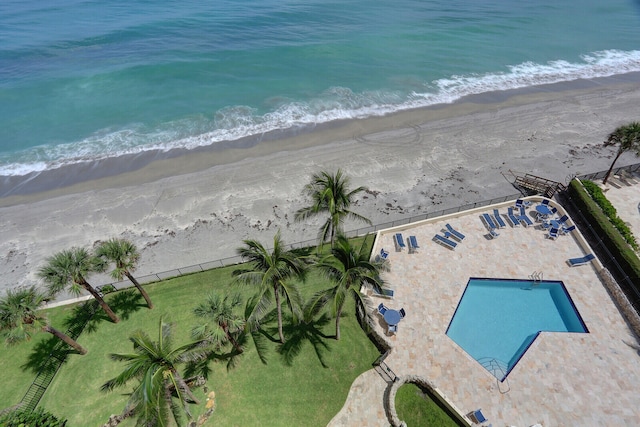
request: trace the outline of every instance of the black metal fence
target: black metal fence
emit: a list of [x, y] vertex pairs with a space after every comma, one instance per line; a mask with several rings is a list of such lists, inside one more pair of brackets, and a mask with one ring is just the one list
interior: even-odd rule
[[[19, 407], [32, 412], [37, 406], [42, 397], [61, 366], [65, 361], [69, 353], [67, 344], [57, 339], [47, 358], [42, 364], [39, 369], [34, 380], [21, 400]], [[77, 340], [87, 324], [91, 319], [95, 313], [97, 304], [91, 303], [89, 304], [84, 304], [78, 308], [76, 320], [67, 330], [65, 334], [74, 340]]]
[[[362, 236], [385, 229], [409, 224], [428, 219], [456, 213], [480, 207], [501, 203], [521, 197], [521, 192], [455, 207], [426, 213], [359, 228], [344, 232], [348, 238]], [[136, 278], [140, 284], [146, 284], [184, 275], [216, 268], [239, 264], [243, 262], [241, 256], [234, 256], [216, 260], [142, 276]], [[298, 249], [317, 245], [318, 242], [315, 238], [290, 244], [286, 246], [290, 249]], [[116, 291], [133, 286], [129, 281], [125, 280], [124, 281], [116, 282], [101, 286], [100, 288], [112, 287]]]
[[[636, 163], [638, 164], [629, 165], [621, 167], [615, 168], [612, 171], [611, 176], [618, 175], [622, 172], [626, 172], [631, 173], [635, 172], [640, 173], [640, 163]], [[577, 176], [578, 179], [582, 180], [586, 179], [591, 180], [603, 179], [608, 171], [604, 171], [596, 172], [594, 173]]]
[[610, 271], [636, 311], [640, 314], [640, 290], [617, 260], [618, 254], [612, 253], [602, 239], [600, 235], [593, 227], [582, 211], [571, 197], [567, 193], [563, 193], [563, 203], [566, 209], [570, 212], [573, 220], [579, 224], [580, 231], [587, 240], [603, 265], [606, 268]]

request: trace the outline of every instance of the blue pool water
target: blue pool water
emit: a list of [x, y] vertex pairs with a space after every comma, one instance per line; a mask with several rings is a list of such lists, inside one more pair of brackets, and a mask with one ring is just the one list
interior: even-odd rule
[[556, 281], [545, 281], [534, 283], [528, 280], [485, 279], [471, 278], [454, 314], [446, 333], [454, 341], [502, 382], [524, 354], [540, 332], [567, 332], [588, 333], [587, 329], [562, 282]]

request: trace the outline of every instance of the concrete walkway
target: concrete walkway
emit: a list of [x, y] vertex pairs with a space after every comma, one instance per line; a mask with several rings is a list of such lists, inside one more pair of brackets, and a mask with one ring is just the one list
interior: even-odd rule
[[360, 375], [353, 383], [344, 406], [328, 425], [328, 427], [343, 427], [350, 426], [373, 427], [388, 427], [390, 424], [386, 416], [383, 401], [387, 383], [373, 368]]

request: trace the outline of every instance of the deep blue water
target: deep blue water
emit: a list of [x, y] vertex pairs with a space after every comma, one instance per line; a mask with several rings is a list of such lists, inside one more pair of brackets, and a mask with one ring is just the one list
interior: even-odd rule
[[149, 150], [200, 146], [273, 130], [346, 118], [373, 116], [415, 107], [453, 101], [468, 94], [640, 71], [640, 0], [587, 0], [577, 1], [541, 0], [530, 2], [499, 0], [401, 0], [372, 2], [359, 0], [256, 0], [236, 1], [114, 0], [106, 1], [58, 0], [2, 0], [0, 8], [0, 175], [20, 175], [69, 163]]

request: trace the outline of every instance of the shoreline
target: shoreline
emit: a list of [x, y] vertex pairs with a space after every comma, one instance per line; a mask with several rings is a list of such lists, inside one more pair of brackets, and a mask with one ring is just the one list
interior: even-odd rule
[[[378, 118], [348, 121], [286, 138], [259, 143], [248, 148], [204, 151], [152, 162], [136, 170], [93, 180], [84, 180], [56, 190], [0, 199], [0, 227], [3, 231], [0, 264], [4, 279], [0, 284], [0, 290], [26, 285], [44, 286], [35, 275], [48, 256], [73, 246], [93, 247], [99, 242], [115, 236], [128, 239], [138, 246], [141, 256], [136, 277], [233, 256], [244, 238], [255, 239], [267, 244], [279, 229], [286, 244], [315, 239], [321, 220], [315, 219], [301, 224], [293, 221], [294, 212], [309, 202], [301, 193], [311, 174], [321, 170], [334, 171], [341, 167], [350, 178], [352, 187], [363, 185], [370, 189], [358, 198], [353, 209], [378, 224], [516, 193], [504, 174], [510, 170], [530, 173], [562, 182], [570, 175], [607, 170], [616, 151], [601, 144], [615, 127], [640, 118], [640, 80], [636, 74], [629, 79], [616, 79], [579, 82], [572, 87], [552, 85], [530, 93], [527, 88], [494, 103], [496, 95], [471, 97], [464, 102], [404, 112]], [[97, 275], [88, 279], [95, 287], [112, 281], [109, 276]], [[638, 162], [637, 157], [627, 153], [618, 160], [617, 166]], [[345, 230], [356, 229], [358, 223], [346, 223]], [[64, 300], [71, 295], [61, 295], [55, 300]]]
[[122, 187], [137, 183], [146, 183], [180, 174], [198, 172], [209, 168], [284, 151], [295, 151], [325, 144], [332, 140], [358, 138], [358, 133], [367, 130], [370, 134], [397, 127], [399, 122], [404, 126], [417, 126], [435, 120], [476, 113], [490, 109], [499, 109], [536, 102], [551, 101], [583, 91], [609, 91], [616, 87], [637, 87], [640, 83], [640, 71], [588, 80], [583, 79], [502, 91], [495, 91], [466, 96], [450, 104], [440, 104], [400, 111], [383, 116], [358, 119], [347, 119], [274, 131], [260, 135], [252, 135], [236, 140], [219, 142], [194, 149], [172, 149], [167, 151], [155, 150], [68, 165], [20, 176], [0, 176], [0, 207], [16, 205], [83, 191]]

